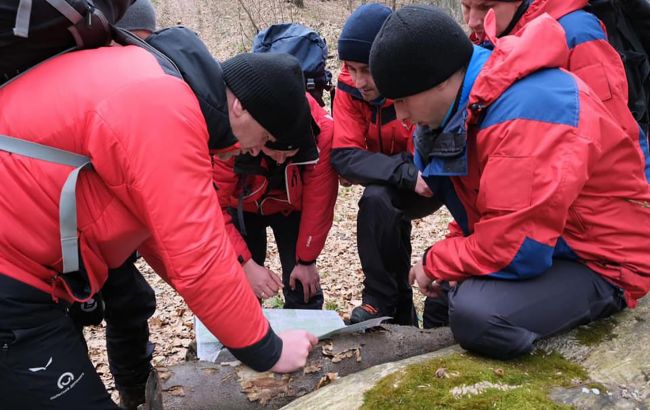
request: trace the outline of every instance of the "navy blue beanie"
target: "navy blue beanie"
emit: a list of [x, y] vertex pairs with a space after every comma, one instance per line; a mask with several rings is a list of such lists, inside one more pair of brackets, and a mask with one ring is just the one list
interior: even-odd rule
[[393, 11], [388, 7], [382, 4], [372, 3], [363, 5], [357, 8], [346, 21], [338, 41], [338, 52], [340, 60], [357, 62], [368, 64], [370, 51], [373, 42], [384, 22], [390, 15]]

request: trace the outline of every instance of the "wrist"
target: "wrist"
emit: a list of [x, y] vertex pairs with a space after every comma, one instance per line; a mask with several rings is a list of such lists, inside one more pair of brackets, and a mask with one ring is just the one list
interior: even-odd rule
[[298, 265], [309, 266], [314, 265], [316, 262], [316, 260], [307, 261], [301, 260], [303, 259], [298, 259], [297, 262]]
[[436, 280], [436, 278], [433, 274], [432, 270], [430, 269], [432, 264], [431, 263], [427, 263], [432, 247], [428, 247], [423, 254], [422, 259], [422, 265], [425, 275], [432, 279]]

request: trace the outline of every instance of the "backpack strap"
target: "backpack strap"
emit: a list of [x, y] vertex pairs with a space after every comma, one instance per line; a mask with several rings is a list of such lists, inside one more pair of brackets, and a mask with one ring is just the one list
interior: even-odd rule
[[59, 212], [60, 232], [63, 266], [62, 274], [78, 271], [80, 266], [79, 262], [77, 222], [76, 189], [79, 172], [85, 168], [90, 169], [92, 166], [89, 158], [82, 155], [24, 140], [0, 134], [0, 150], [32, 158], [75, 167], [69, 174], [62, 188], [59, 203]]
[[15, 26], [13, 30], [14, 35], [18, 37], [26, 38], [28, 37], [32, 6], [32, 0], [20, 0], [18, 7], [16, 18]]

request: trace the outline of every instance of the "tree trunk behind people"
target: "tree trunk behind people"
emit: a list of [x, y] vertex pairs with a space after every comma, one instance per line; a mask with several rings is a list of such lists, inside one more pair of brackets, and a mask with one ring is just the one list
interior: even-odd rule
[[342, 335], [320, 343], [311, 352], [306, 366], [303, 370], [286, 375], [275, 374], [270, 372], [258, 373], [244, 366], [228, 353], [221, 355], [218, 363], [195, 361], [173, 366], [167, 369], [159, 369], [159, 379], [150, 378], [146, 410], [209, 409], [213, 408], [228, 409], [277, 409], [302, 396], [323, 386], [340, 377], [380, 364], [399, 360], [437, 350], [452, 345], [454, 341], [449, 328], [425, 330], [405, 326], [383, 325], [381, 330], [360, 334]]

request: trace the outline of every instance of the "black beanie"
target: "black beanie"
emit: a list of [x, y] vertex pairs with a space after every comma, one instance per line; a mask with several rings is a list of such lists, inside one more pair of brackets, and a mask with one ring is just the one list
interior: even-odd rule
[[382, 25], [392, 12], [390, 8], [384, 5], [375, 3], [361, 5], [353, 12], [347, 20], [341, 32], [338, 42], [338, 54], [340, 60], [359, 62], [368, 65], [370, 50], [373, 42]]
[[405, 6], [392, 14], [383, 25], [373, 44], [370, 55], [370, 70], [376, 85], [383, 96], [393, 99], [414, 95], [434, 87], [449, 78], [456, 72], [469, 64], [473, 51], [472, 43], [463, 30], [443, 9], [431, 6]]
[[280, 150], [291, 150], [299, 148], [309, 148], [315, 146], [315, 140], [311, 126], [312, 117], [307, 100], [303, 74], [299, 61], [291, 55], [282, 53], [243, 53], [227, 60], [222, 65], [224, 80], [229, 88], [255, 120], [267, 130], [277, 141], [265, 144], [270, 148]]

